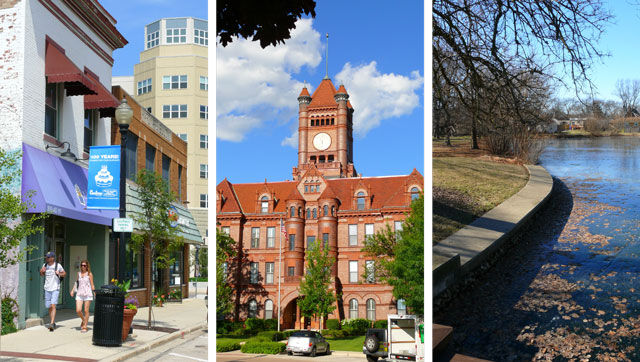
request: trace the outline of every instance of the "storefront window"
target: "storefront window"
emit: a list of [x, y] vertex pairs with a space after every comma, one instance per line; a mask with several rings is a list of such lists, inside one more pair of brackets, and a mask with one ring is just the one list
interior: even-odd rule
[[133, 250], [129, 241], [126, 245], [125, 272], [124, 280], [131, 280], [130, 288], [142, 288], [144, 285], [143, 279], [144, 275], [143, 262], [143, 253]]
[[183, 250], [180, 250], [172, 253], [171, 258], [175, 260], [172, 264], [169, 269], [170, 269], [169, 273], [170, 273], [169, 285], [181, 285], [182, 281], [183, 259]]

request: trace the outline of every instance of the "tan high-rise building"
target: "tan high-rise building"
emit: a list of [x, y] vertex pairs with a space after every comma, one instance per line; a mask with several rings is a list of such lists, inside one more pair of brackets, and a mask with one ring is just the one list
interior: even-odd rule
[[208, 194], [207, 188], [208, 180], [208, 65], [208, 21], [189, 17], [182, 18], [164, 18], [145, 26], [145, 50], [140, 53], [140, 62], [134, 66], [133, 93], [138, 103], [149, 110], [152, 114], [187, 142], [187, 205], [194, 217], [202, 236], [208, 235], [207, 224]]

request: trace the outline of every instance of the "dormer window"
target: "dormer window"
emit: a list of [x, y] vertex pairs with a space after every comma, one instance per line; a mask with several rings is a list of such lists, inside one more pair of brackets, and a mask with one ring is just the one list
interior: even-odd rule
[[410, 191], [411, 195], [411, 201], [418, 199], [420, 195], [420, 190], [416, 187], [412, 187]]
[[263, 196], [261, 199], [261, 213], [268, 213], [269, 209], [268, 197], [267, 196]]
[[365, 208], [365, 195], [363, 191], [357, 193], [357, 210], [364, 210]]

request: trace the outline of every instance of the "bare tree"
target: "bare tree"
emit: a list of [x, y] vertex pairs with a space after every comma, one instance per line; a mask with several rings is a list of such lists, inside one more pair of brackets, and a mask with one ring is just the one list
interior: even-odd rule
[[623, 117], [631, 117], [631, 111], [636, 109], [638, 97], [640, 96], [640, 80], [634, 79], [635, 80], [627, 79], [620, 79], [616, 81], [614, 94], [620, 98], [622, 106]]

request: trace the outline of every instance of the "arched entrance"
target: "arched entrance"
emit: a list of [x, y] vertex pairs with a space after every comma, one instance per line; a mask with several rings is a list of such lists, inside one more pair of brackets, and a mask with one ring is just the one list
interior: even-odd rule
[[282, 323], [282, 330], [291, 329], [296, 329], [296, 322], [299, 318], [298, 314], [297, 301], [297, 297], [287, 304], [283, 310]]

